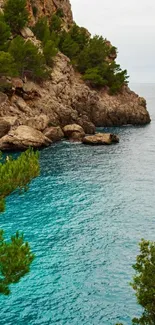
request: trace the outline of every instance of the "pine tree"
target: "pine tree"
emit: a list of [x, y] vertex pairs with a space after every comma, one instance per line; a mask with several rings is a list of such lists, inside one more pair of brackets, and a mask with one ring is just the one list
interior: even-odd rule
[[[15, 236], [11, 237], [11, 239], [8, 243], [4, 239], [4, 234], [3, 230], [0, 230], [0, 294], [4, 294], [6, 295], [10, 294], [10, 284], [19, 282], [21, 278], [27, 274], [30, 270], [30, 266], [34, 258], [28, 243], [24, 241], [24, 237], [17, 232]], [[16, 191], [20, 192], [27, 190], [29, 184], [32, 179], [38, 176], [39, 172], [38, 152], [35, 153], [30, 149], [23, 153], [15, 160], [8, 157], [4, 162], [1, 157], [0, 169], [0, 212], [3, 212], [5, 209], [5, 198], [12, 193]]]
[[4, 9], [4, 14], [5, 20], [9, 25], [12, 31], [13, 32], [18, 34], [23, 27], [27, 24], [28, 20], [28, 12], [26, 8], [27, 3], [26, 0], [8, 0], [5, 2]]

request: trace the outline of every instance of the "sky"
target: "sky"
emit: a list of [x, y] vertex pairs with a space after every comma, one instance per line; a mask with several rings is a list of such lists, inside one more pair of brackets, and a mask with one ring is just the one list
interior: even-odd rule
[[113, 45], [117, 47], [119, 52], [117, 61], [123, 69], [127, 69], [130, 78], [130, 82], [143, 83], [155, 83], [155, 0], [76, 0], [70, 0], [72, 7], [73, 15], [74, 19], [78, 25], [86, 27], [93, 35], [96, 34], [101, 35], [110, 40]]

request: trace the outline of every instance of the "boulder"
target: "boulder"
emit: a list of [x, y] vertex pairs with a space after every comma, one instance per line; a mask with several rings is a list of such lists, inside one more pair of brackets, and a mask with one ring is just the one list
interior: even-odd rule
[[88, 134], [95, 134], [95, 129], [96, 129], [94, 124], [89, 120], [88, 120], [87, 116], [81, 116], [83, 117], [79, 117], [77, 121], [78, 124], [83, 128], [85, 133]]
[[45, 136], [51, 140], [52, 140], [52, 142], [60, 141], [64, 136], [64, 134], [61, 128], [59, 126], [57, 127], [50, 127], [45, 129], [43, 133], [44, 133]]
[[97, 134], [90, 136], [86, 136], [84, 137], [82, 142], [85, 144], [90, 145], [109, 145], [113, 143], [118, 143], [119, 141], [119, 137], [117, 135], [109, 133], [97, 133]]
[[76, 140], [74, 139], [79, 140], [81, 141], [84, 138], [85, 134], [84, 130], [83, 129], [80, 125], [76, 124], [69, 124], [71, 125], [66, 125], [63, 129], [64, 134], [66, 138]]
[[0, 140], [0, 150], [11, 150], [13, 151], [18, 150], [22, 150], [26, 149], [30, 147], [38, 148], [50, 145], [51, 144], [51, 140], [44, 135], [44, 134], [37, 130], [28, 126], [22, 125], [11, 131], [7, 135], [3, 136]]
[[0, 118], [0, 138], [1, 138], [7, 134], [10, 130], [11, 126], [9, 122], [8, 122], [2, 118]]
[[35, 116], [27, 119], [24, 121], [24, 124], [40, 131], [42, 131], [46, 129], [48, 125], [50, 120], [48, 116], [44, 114], [40, 114], [39, 116]]
[[34, 36], [33, 32], [29, 29], [31, 28], [25, 27], [20, 31], [20, 32], [23, 37], [23, 38], [27, 39], [28, 38], [33, 38]]
[[70, 139], [69, 137], [70, 141], [81, 142], [82, 142], [84, 136], [83, 133], [77, 132], [73, 132], [71, 135]]
[[1, 106], [1, 105], [5, 105], [6, 101], [7, 103], [8, 98], [9, 97], [5, 94], [1, 92], [0, 93], [0, 108]]

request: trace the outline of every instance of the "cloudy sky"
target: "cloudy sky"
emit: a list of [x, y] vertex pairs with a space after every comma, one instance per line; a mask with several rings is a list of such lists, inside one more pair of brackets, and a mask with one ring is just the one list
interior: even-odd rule
[[146, 82], [155, 83], [155, 0], [99, 0], [71, 0], [74, 19], [79, 25], [87, 28], [93, 34], [100, 34], [109, 39], [119, 50], [118, 61], [121, 65], [122, 68], [126, 68], [130, 77], [130, 82]]

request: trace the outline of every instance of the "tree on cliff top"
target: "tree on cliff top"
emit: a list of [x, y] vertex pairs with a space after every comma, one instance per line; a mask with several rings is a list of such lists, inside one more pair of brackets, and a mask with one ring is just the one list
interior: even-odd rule
[[[19, 282], [22, 277], [29, 272], [31, 264], [34, 258], [34, 256], [31, 251], [28, 243], [24, 241], [24, 237], [17, 232], [15, 236], [11, 237], [10, 242], [5, 242], [3, 234], [4, 234], [3, 230], [0, 230], [0, 294], [8, 295], [10, 292], [10, 284]], [[38, 153], [35, 153], [30, 149], [23, 153], [15, 161], [10, 158], [6, 161], [0, 163], [0, 212], [3, 212], [5, 208], [5, 198], [12, 193], [16, 191], [20, 191], [19, 192], [27, 190], [29, 184], [32, 179], [38, 176], [39, 170]]]

